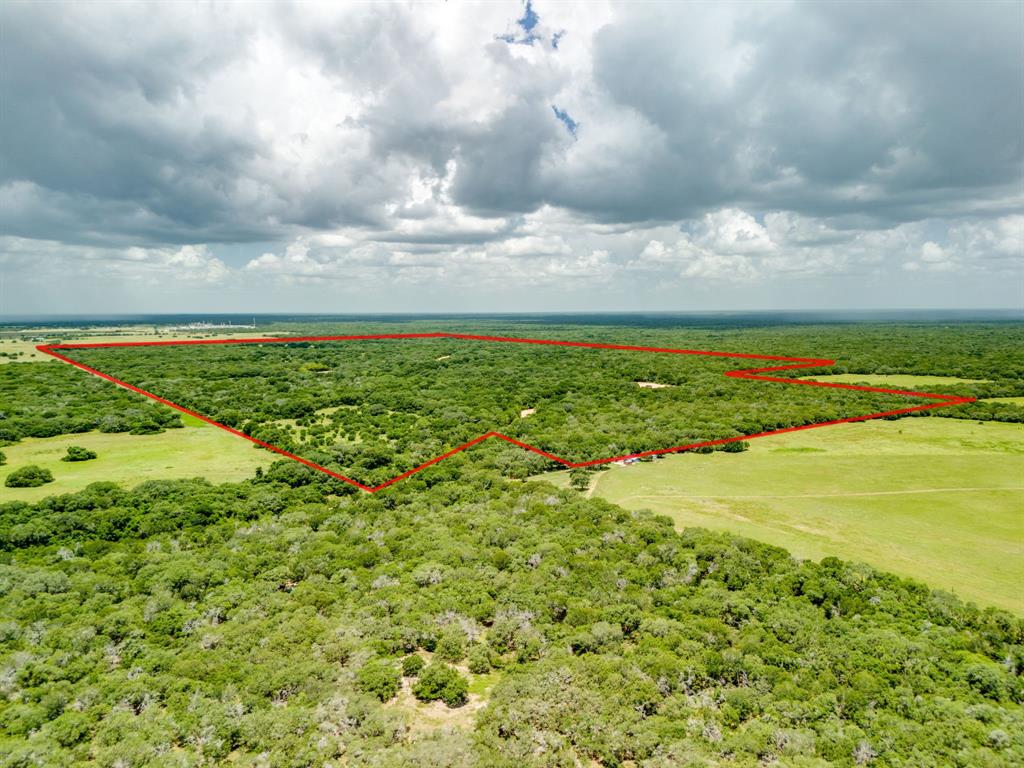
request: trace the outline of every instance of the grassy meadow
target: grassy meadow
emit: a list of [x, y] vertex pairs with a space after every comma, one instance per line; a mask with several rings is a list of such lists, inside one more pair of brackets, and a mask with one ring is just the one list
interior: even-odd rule
[[[33, 488], [8, 488], [0, 485], [0, 503], [16, 500], [34, 502], [47, 496], [80, 491], [93, 482], [114, 481], [128, 488], [147, 480], [204, 477], [212, 483], [235, 481], [250, 477], [258, 466], [268, 466], [276, 457], [268, 451], [256, 449], [251, 443], [192, 417], [182, 415], [186, 427], [152, 435], [110, 434], [94, 432], [37, 439], [29, 438], [3, 449], [8, 461], [0, 469], [0, 478], [22, 465], [34, 464], [50, 470], [55, 478], [54, 482]], [[98, 453], [97, 459], [81, 462], [64, 462], [60, 460], [70, 445], [82, 446]]]
[[882, 387], [901, 388], [912, 390], [930, 386], [985, 383], [985, 379], [970, 379], [947, 376], [899, 374], [870, 374], [849, 373], [839, 374], [818, 375], [810, 377], [817, 381]]
[[244, 329], [233, 331], [225, 329], [179, 330], [150, 326], [117, 326], [94, 328], [63, 328], [58, 330], [47, 328], [25, 330], [6, 336], [0, 335], [0, 365], [13, 362], [40, 362], [55, 361], [52, 357], [38, 351], [36, 347], [41, 344], [72, 343], [116, 343], [242, 337], [250, 338], [278, 336], [282, 334]]
[[[671, 517], [680, 528], [696, 526], [732, 532], [788, 548], [796, 556], [816, 560], [829, 555], [866, 563], [955, 593], [962, 598], [1024, 614], [1024, 425], [970, 422], [933, 417], [842, 425], [750, 441], [750, 450], [741, 454], [679, 455], [629, 466], [614, 466], [597, 476], [590, 493], [631, 509], [647, 509]], [[567, 483], [567, 473], [554, 473], [560, 483]]]

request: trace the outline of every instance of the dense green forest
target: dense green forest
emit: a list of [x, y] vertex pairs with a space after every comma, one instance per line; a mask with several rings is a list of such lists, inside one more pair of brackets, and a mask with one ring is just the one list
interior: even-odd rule
[[[725, 371], [767, 363], [723, 358], [553, 347], [444, 339], [71, 350], [68, 355], [261, 439], [370, 484], [379, 483], [493, 429], [571, 460], [588, 460], [835, 419], [918, 404], [905, 397], [797, 387], [726, 378]], [[1013, 326], [981, 336], [953, 334], [932, 352], [942, 363], [921, 356], [914, 328], [890, 341], [905, 350], [902, 365], [879, 361], [877, 329], [828, 337], [837, 366], [821, 371], [889, 373], [946, 371], [946, 375], [988, 380], [981, 384], [942, 386], [938, 390], [982, 396], [1023, 391], [1021, 363], [1011, 350], [1021, 331]], [[749, 351], [762, 354], [811, 355], [816, 334], [806, 330], [790, 339], [784, 332], [767, 339], [749, 331], [730, 337], [723, 333], [688, 334], [630, 330], [616, 334], [615, 341]], [[1024, 410], [999, 402], [936, 411], [968, 417], [1024, 421]], [[507, 473], [521, 478], [545, 466], [539, 458], [512, 449], [508, 452]], [[540, 329], [565, 337], [609, 340], [608, 328], [583, 333], [577, 329]], [[638, 386], [638, 381], [662, 385], [655, 389]]]
[[[365, 482], [378, 483], [493, 429], [573, 460], [589, 460], [688, 443], [742, 435], [780, 427], [846, 417], [909, 405], [906, 398], [829, 389], [822, 390], [731, 379], [723, 373], [750, 362], [728, 359], [441, 339], [71, 350], [70, 356], [277, 446], [290, 449]], [[509, 453], [521, 462], [517, 475], [526, 476], [538, 460], [516, 448]], [[637, 382], [661, 384], [658, 389], [640, 387]]]
[[129, 432], [136, 434], [147, 434], [182, 426], [178, 412], [66, 365], [53, 362], [0, 364], [0, 444], [9, 444], [26, 437], [39, 438], [97, 430], [110, 433]]
[[[5, 765], [190, 765], [230, 758], [237, 765], [471, 766], [674, 765], [909, 765], [1011, 766], [1024, 761], [1024, 623], [1002, 612], [977, 610], [919, 585], [831, 559], [818, 564], [795, 561], [778, 548], [696, 530], [676, 533], [668, 520], [636, 514], [537, 482], [514, 483], [460, 455], [452, 460], [460, 476], [414, 480], [376, 495], [330, 496], [316, 474], [283, 462], [259, 481], [213, 487], [201, 481], [152, 482], [129, 491], [101, 483], [82, 493], [0, 508], [5, 554], [0, 571], [0, 604], [4, 700], [0, 705]], [[450, 684], [456, 707], [466, 684], [495, 669], [499, 679], [474, 727], [408, 739], [416, 714], [391, 703], [402, 669], [424, 676], [405, 660], [414, 653], [433, 658], [420, 695], [440, 697]]]
[[[509, 445], [483, 444], [371, 496], [285, 459], [244, 482], [214, 486], [202, 480], [149, 482], [132, 489], [100, 482], [79, 493], [0, 506], [0, 766], [404, 766], [461, 767], [603, 766], [1012, 766], [1024, 764], [1024, 621], [1005, 612], [976, 607], [922, 585], [840, 560], [797, 561], [781, 549], [728, 535], [674, 530], [670, 521], [521, 477], [546, 462]], [[727, 379], [721, 374], [743, 362], [439, 341], [395, 346], [275, 345], [181, 350], [94, 350], [80, 359], [183, 402], [203, 398], [205, 413], [375, 479], [442, 447], [496, 428], [576, 458], [642, 448], [648, 441], [737, 434], [909, 402], [905, 399]], [[928, 389], [981, 397], [1024, 395], [1023, 334], [1020, 325], [717, 329], [507, 328], [494, 323], [484, 332], [839, 359], [833, 372], [932, 374], [987, 380]], [[0, 365], [0, 428], [4, 441], [102, 428], [147, 432], [181, 425], [175, 413], [59, 362]], [[973, 416], [1015, 420], [1022, 409], [988, 403], [962, 408]], [[439, 329], [392, 327], [302, 327], [309, 334]], [[637, 386], [638, 380], [672, 385], [655, 391]]]

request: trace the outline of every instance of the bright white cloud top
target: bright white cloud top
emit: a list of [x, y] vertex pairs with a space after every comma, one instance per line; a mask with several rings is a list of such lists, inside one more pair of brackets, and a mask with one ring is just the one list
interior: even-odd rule
[[0, 7], [0, 260], [0, 312], [203, 310], [366, 311], [1021, 306], [1024, 302], [1023, 19], [1018, 3], [929, 4], [801, 3], [685, 4], [539, 3], [281, 4], [5, 4]]

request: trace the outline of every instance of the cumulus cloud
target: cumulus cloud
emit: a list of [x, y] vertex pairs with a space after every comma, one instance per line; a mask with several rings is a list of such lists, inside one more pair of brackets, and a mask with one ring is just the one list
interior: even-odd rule
[[1013, 215], [986, 222], [975, 221], [948, 226], [936, 221], [913, 222], [882, 230], [835, 231], [821, 222], [777, 211], [764, 215], [764, 226], [748, 214], [731, 208], [710, 213], [690, 232], [681, 232], [671, 241], [651, 240], [628, 266], [643, 271], [677, 272], [680, 276], [709, 278], [728, 281], [745, 281], [778, 277], [799, 277], [872, 273], [883, 276], [897, 265], [905, 271], [953, 272], [971, 267], [988, 272], [1020, 276], [1024, 266], [1024, 217]]
[[903, 263], [903, 268], [908, 271], [917, 271], [922, 269], [930, 271], [946, 272], [954, 270], [957, 266], [956, 257], [935, 242], [927, 241], [921, 246], [916, 258]]
[[930, 279], [929, 292], [965, 273], [992, 285], [992, 302], [1019, 304], [1022, 249], [1022, 18], [1013, 3], [879, 5], [858, 3], [708, 4], [591, 2], [579, 4], [511, 1], [480, 4], [7, 4], [0, 6], [0, 259], [12, 279], [35, 285], [43, 271], [73, 276], [80, 267], [133, 282], [171, 273], [194, 285], [237, 284], [254, 297], [270, 297], [278, 285], [378, 286], [389, 281], [453, 287], [448, 299], [460, 303], [462, 288], [491, 285], [501, 307], [515, 310], [531, 287], [622, 291], [606, 298], [642, 305], [663, 285], [748, 284], [787, 278]]
[[222, 285], [232, 277], [232, 270], [205, 245], [192, 245], [148, 248], [139, 247], [109, 248], [90, 246], [72, 246], [54, 241], [8, 237], [0, 239], [0, 265], [11, 274], [20, 271], [28, 273], [33, 281], [40, 283], [65, 282], [73, 288], [90, 283], [100, 284], [114, 282], [141, 287], [164, 290], [174, 286], [209, 286]]

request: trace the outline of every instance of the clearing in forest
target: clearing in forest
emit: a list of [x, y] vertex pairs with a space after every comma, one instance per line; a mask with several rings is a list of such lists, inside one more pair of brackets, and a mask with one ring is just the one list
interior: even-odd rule
[[971, 402], [967, 397], [787, 378], [778, 374], [800, 369], [804, 375], [829, 367], [832, 360], [713, 351], [447, 333], [47, 345], [39, 349], [90, 373], [200, 419], [364, 491], [376, 492], [487, 440], [508, 444], [489, 453], [487, 461], [513, 476], [525, 476], [547, 466], [589, 467], [624, 459], [711, 448], [738, 449], [748, 439], [847, 422], [894, 416]]

